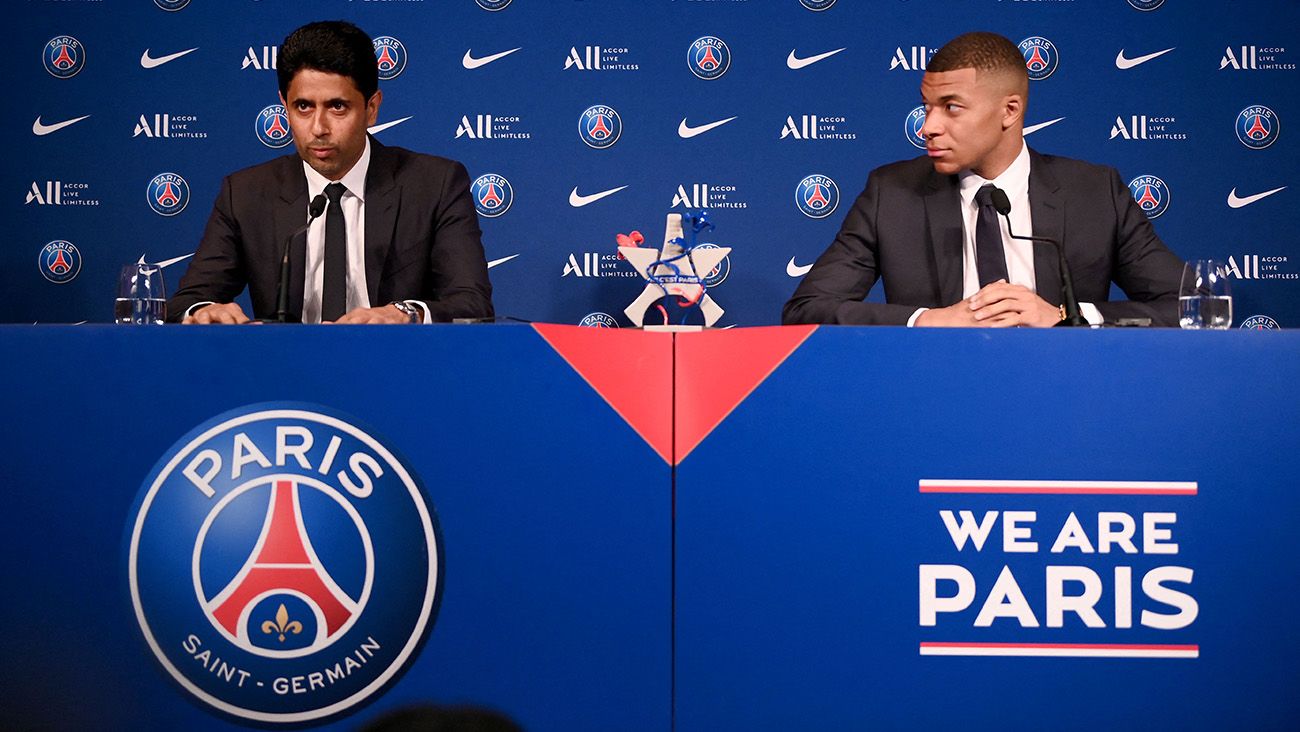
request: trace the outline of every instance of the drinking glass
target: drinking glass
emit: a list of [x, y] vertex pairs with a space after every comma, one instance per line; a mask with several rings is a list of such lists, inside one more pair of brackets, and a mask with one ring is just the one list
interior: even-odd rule
[[1232, 303], [1231, 288], [1224, 263], [1211, 259], [1187, 261], [1183, 271], [1179, 294], [1179, 326], [1185, 329], [1228, 329], [1232, 322]]
[[162, 269], [158, 265], [140, 262], [124, 266], [119, 276], [116, 301], [114, 310], [116, 323], [141, 325], [162, 324], [166, 317], [166, 298]]

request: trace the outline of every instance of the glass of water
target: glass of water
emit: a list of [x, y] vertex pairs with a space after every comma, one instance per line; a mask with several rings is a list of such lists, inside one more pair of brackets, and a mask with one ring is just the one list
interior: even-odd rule
[[1179, 326], [1185, 329], [1228, 329], [1232, 322], [1232, 302], [1231, 289], [1224, 264], [1215, 260], [1194, 260], [1186, 263], [1183, 271], [1179, 295]]
[[115, 304], [115, 321], [119, 324], [162, 324], [166, 317], [166, 297], [162, 269], [158, 265], [141, 262], [124, 266], [120, 273]]

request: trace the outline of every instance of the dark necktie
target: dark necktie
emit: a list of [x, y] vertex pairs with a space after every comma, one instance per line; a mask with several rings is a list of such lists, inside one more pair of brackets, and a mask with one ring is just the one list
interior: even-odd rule
[[977, 271], [980, 289], [1000, 279], [1008, 281], [1008, 273], [1002, 236], [997, 212], [992, 202], [992, 193], [995, 187], [991, 184], [985, 184], [976, 192], [975, 201], [979, 207], [975, 238]]
[[340, 202], [346, 189], [343, 184], [336, 182], [327, 185], [324, 191], [329, 200], [329, 208], [326, 216], [324, 256], [324, 268], [321, 321], [335, 321], [345, 313], [346, 305], [347, 278], [346, 225]]

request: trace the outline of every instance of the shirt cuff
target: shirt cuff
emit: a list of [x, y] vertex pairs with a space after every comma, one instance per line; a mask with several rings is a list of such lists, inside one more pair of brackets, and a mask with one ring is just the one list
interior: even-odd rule
[[907, 327], [914, 327], [916, 321], [922, 313], [926, 312], [930, 308], [919, 308], [910, 316], [907, 322]]
[[1093, 303], [1079, 303], [1080, 313], [1088, 322], [1091, 326], [1100, 326], [1104, 324], [1104, 319], [1098, 308]]
[[419, 300], [405, 300], [404, 302], [419, 309], [423, 313], [422, 324], [430, 324], [432, 323], [430, 311], [426, 303]]

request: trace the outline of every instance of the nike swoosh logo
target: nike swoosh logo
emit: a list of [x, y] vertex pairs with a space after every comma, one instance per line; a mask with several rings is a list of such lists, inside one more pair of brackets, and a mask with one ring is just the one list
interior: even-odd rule
[[478, 58], [474, 58], [471, 53], [471, 50], [467, 50], [462, 60], [463, 67], [466, 69], [476, 69], [509, 55], [521, 49], [522, 48], [516, 48], [510, 50]]
[[736, 119], [736, 116], [724, 119], [695, 127], [690, 127], [684, 117], [679, 126], [678, 133], [681, 138], [688, 139], [711, 130]]
[[390, 128], [402, 123], [412, 118], [412, 116], [407, 117], [376, 125], [367, 129], [370, 134], [376, 134]]
[[491, 268], [509, 261], [521, 255], [519, 254], [512, 255], [487, 262], [487, 268]]
[[1124, 70], [1132, 68], [1172, 51], [1176, 47], [1172, 47], [1164, 50], [1130, 59], [1125, 57], [1123, 48], [1118, 53], [1115, 60], [1115, 64], [1118, 69]]
[[625, 189], [627, 185], [626, 185], [593, 194], [587, 195], [580, 195], [576, 186], [571, 192], [569, 198], [569, 202], [572, 207], [582, 207]]
[[154, 58], [149, 55], [149, 49], [145, 50], [140, 59], [140, 65], [146, 69], [152, 69], [184, 56], [198, 49], [197, 47], [179, 52]]
[[845, 48], [840, 48], [835, 50], [800, 59], [796, 54], [794, 49], [791, 50], [786, 62], [789, 69], [796, 70], [804, 68], [846, 50]]
[[49, 125], [43, 124], [40, 116], [35, 120], [32, 127], [32, 131], [35, 135], [40, 136], [48, 135], [85, 119], [92, 115], [86, 115], [84, 116]]
[[1228, 195], [1227, 202], [1231, 208], [1240, 208], [1246, 206], [1283, 190], [1287, 187], [1285, 186], [1256, 194], [1243, 197], [1237, 197], [1235, 186]]
[[788, 263], [786, 269], [787, 275], [793, 278], [801, 277], [807, 274], [812, 268], [812, 264], [800, 266], [795, 263], [795, 259], [793, 256]]
[[[155, 263], [160, 268], [165, 268], [172, 265], [194, 256], [194, 252], [164, 261]], [[138, 264], [146, 264], [145, 256], [143, 253], [138, 261]]]
[[1029, 126], [1024, 128], [1022, 134], [1026, 136], [1046, 127], [1054, 124], [1066, 118], [1062, 117], [1045, 122]]

